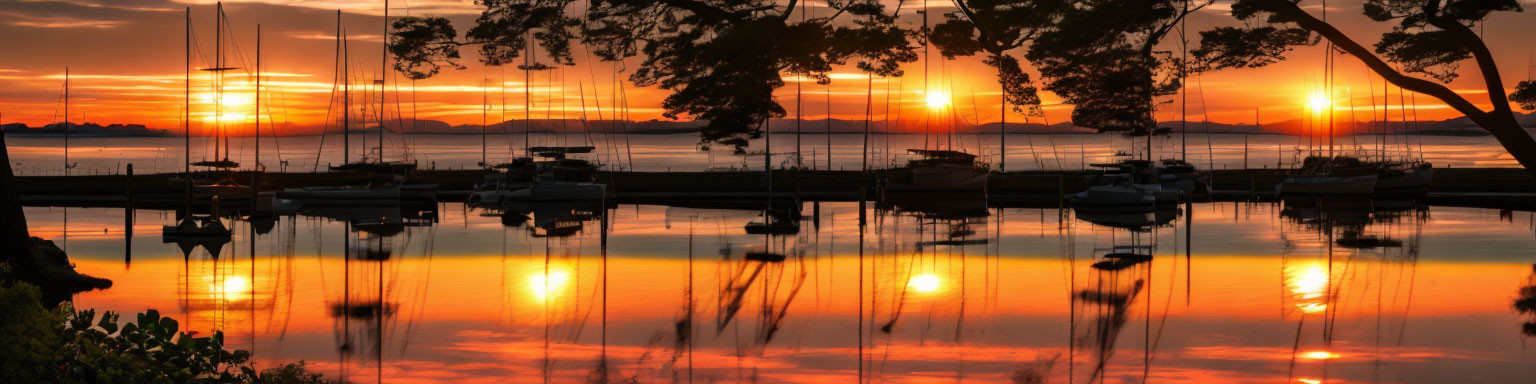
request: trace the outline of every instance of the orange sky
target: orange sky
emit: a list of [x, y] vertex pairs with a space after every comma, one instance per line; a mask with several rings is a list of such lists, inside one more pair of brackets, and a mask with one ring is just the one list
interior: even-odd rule
[[[142, 123], [155, 128], [178, 128], [183, 94], [183, 7], [191, 3], [199, 57], [213, 53], [213, 8], [207, 0], [56, 1], [27, 0], [0, 4], [0, 50], [7, 59], [0, 62], [0, 122], [21, 122], [35, 126], [63, 120], [60, 105], [65, 65], [71, 70], [71, 122]], [[234, 37], [226, 42], [230, 64], [243, 69], [228, 73], [223, 102], [215, 104], [209, 72], [193, 72], [193, 131], [208, 130], [219, 115], [238, 130], [246, 129], [254, 112], [250, 71], [254, 71], [255, 24], [263, 24], [264, 115], [271, 121], [313, 126], [325, 120], [332, 85], [335, 9], [344, 9], [343, 21], [351, 38], [350, 55], [355, 87], [367, 88], [380, 71], [381, 1], [344, 0], [313, 1], [252, 0], [225, 2]], [[1322, 47], [1307, 47], [1294, 52], [1288, 61], [1265, 68], [1221, 72], [1190, 80], [1188, 119], [1251, 124], [1257, 107], [1264, 123], [1300, 118], [1310, 97], [1328, 103], [1320, 84]], [[412, 84], [395, 75], [389, 86], [390, 119], [397, 115], [462, 124], [480, 124], [484, 98], [491, 102], [487, 118], [491, 122], [523, 118], [525, 82], [521, 70], [476, 66], [473, 50], [465, 50], [467, 70], [449, 70], [435, 78]], [[533, 76], [532, 118], [580, 118], [584, 93], [588, 119], [614, 118], [614, 63], [590, 64], [578, 50], [578, 65]], [[998, 120], [998, 95], [992, 71], [971, 57], [948, 61], [935, 57], [929, 66], [929, 92], [951, 94], [949, 109], [968, 121], [992, 122]], [[1523, 37], [1536, 33], [1527, 13], [1497, 14], [1481, 27], [1501, 67], [1507, 88], [1527, 77], [1531, 47]], [[863, 119], [866, 80], [849, 66], [835, 70], [832, 86], [804, 84], [804, 117], [818, 119], [830, 115], [847, 119]], [[1352, 59], [1342, 58], [1334, 71], [1338, 80], [1330, 103], [1345, 116], [1353, 108], [1359, 120], [1372, 120], [1370, 105], [1381, 103], [1381, 81]], [[907, 76], [898, 80], [875, 79], [875, 119], [884, 117], [886, 89], [894, 89], [892, 100], [909, 114], [925, 109], [929, 96], [923, 92], [924, 70], [921, 60], [907, 67]], [[391, 2], [390, 14], [432, 14], [449, 16], [463, 32], [477, 11], [470, 0]], [[1368, 45], [1389, 25], [1370, 22], [1358, 13], [1359, 2], [1330, 2], [1330, 19]], [[630, 119], [641, 120], [660, 118], [663, 90], [626, 88]], [[1393, 119], [1400, 118], [1399, 104], [1415, 104], [1419, 120], [1442, 119], [1458, 116], [1438, 101], [1409, 95], [1402, 102], [1392, 89]], [[1486, 108], [1480, 78], [1467, 62], [1463, 76], [1449, 86]], [[1191, 18], [1191, 31], [1217, 24], [1233, 24], [1224, 1]], [[1053, 123], [1067, 120], [1071, 110], [1052, 95], [1045, 94], [1046, 119]], [[794, 118], [795, 77], [788, 86], [779, 90], [779, 100]], [[1178, 120], [1179, 104], [1175, 97], [1161, 107], [1159, 120]], [[354, 92], [354, 103], [377, 103], [368, 92]], [[808, 12], [826, 12], [825, 8], [810, 7]], [[1021, 121], [1023, 116], [1009, 115], [1009, 121]], [[195, 66], [210, 65], [199, 58]]]

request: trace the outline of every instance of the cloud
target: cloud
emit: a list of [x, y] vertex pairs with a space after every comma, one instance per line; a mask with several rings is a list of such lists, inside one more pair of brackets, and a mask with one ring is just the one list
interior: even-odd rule
[[[338, 37], [335, 34], [317, 31], [294, 31], [286, 34], [287, 36], [298, 39], [319, 40], [334, 40]], [[348, 41], [382, 42], [383, 38], [381, 34], [347, 34]]]
[[[384, 6], [381, 1], [361, 0], [222, 0], [226, 5], [242, 3], [251, 4], [262, 4], [332, 10], [341, 10], [347, 13], [373, 15], [382, 15]], [[392, 4], [388, 11], [392, 15], [403, 15], [409, 12], [413, 14], [434, 14], [438, 15], [453, 14], [478, 14], [484, 9], [472, 1], [464, 0], [417, 0], [409, 2], [410, 8], [406, 8], [401, 4]], [[179, 3], [201, 5], [211, 5], [221, 0], [170, 0]]]
[[63, 16], [35, 16], [14, 12], [6, 12], [0, 11], [0, 15], [14, 20], [6, 23], [12, 26], [42, 28], [86, 28], [99, 29], [114, 28], [127, 24], [123, 21], [113, 20], [102, 20], [86, 19]]
[[[83, 7], [133, 11], [164, 12], [177, 11], [181, 9], [175, 7], [155, 6], [149, 4], [166, 5], [165, 1], [157, 1], [151, 0], [147, 1], [115, 0], [108, 2], [96, 2], [85, 0], [19, 0], [20, 2], [41, 3], [60, 3]], [[142, 5], [131, 3], [142, 3]]]

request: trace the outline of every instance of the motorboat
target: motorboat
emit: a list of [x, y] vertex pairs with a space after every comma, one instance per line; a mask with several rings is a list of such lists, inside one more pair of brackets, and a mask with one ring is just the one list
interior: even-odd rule
[[1137, 185], [1129, 174], [1117, 173], [1107, 173], [1097, 177], [1093, 183], [1084, 191], [1070, 196], [1072, 206], [1076, 208], [1097, 208], [1152, 210], [1157, 204], [1156, 191]]
[[976, 156], [965, 152], [946, 150], [933, 150], [909, 149], [908, 152], [919, 157], [909, 161], [907, 167], [890, 170], [886, 174], [881, 186], [888, 192], [949, 192], [986, 191], [989, 174], [988, 166], [976, 162]]
[[1381, 166], [1376, 184], [1374, 188], [1375, 192], [1408, 192], [1427, 191], [1433, 180], [1434, 169], [1431, 163], [1421, 162], [1419, 163], [1388, 163]]
[[1276, 187], [1276, 194], [1283, 196], [1310, 195], [1321, 196], [1369, 195], [1375, 191], [1378, 178], [1377, 169], [1351, 157], [1342, 156], [1334, 157], [1324, 157], [1312, 156], [1304, 160], [1303, 167]]
[[343, 186], [322, 186], [285, 189], [281, 194], [285, 198], [302, 202], [305, 206], [320, 205], [398, 205], [401, 200], [402, 187], [398, 184], [390, 184], [388, 185]]
[[[1179, 203], [1189, 193], [1182, 189], [1177, 177], [1164, 180], [1160, 167], [1155, 167], [1150, 161], [1142, 160], [1125, 160], [1115, 163], [1090, 164], [1090, 166], [1105, 169], [1099, 178], [1089, 185], [1104, 185], [1117, 186], [1110, 188], [1100, 188], [1098, 192], [1117, 192], [1123, 199], [1125, 193], [1133, 192], [1119, 185], [1127, 184], [1138, 192], [1147, 194], [1153, 197], [1154, 204], [1162, 204], [1166, 205]], [[1102, 200], [1106, 203], [1097, 205], [1117, 205], [1115, 199]], [[1188, 184], [1193, 187], [1198, 185], [1192, 181]], [[1098, 196], [1102, 198], [1108, 198], [1112, 196]], [[1109, 176], [1113, 179], [1103, 179]], [[1192, 168], [1189, 173], [1193, 174]], [[1119, 201], [1124, 203], [1129, 201]]]
[[[518, 184], [505, 179], [492, 181], [485, 184], [470, 196], [469, 201], [472, 205], [498, 204], [505, 201], [599, 201], [606, 198], [606, 186], [595, 182], [597, 165], [584, 160], [566, 158], [568, 154], [590, 153], [594, 148], [589, 146], [577, 147], [534, 147], [529, 149], [538, 156], [549, 160], [532, 162], [534, 173], [532, 182], [521, 188], [514, 189]], [[512, 170], [522, 167], [508, 167], [508, 175]]]
[[438, 184], [436, 183], [405, 183], [400, 185], [401, 191], [401, 198], [405, 200], [424, 201], [436, 201]]
[[525, 188], [516, 190], [498, 189], [476, 192], [472, 194], [470, 198], [471, 204], [495, 204], [505, 201], [542, 201], [603, 200], [606, 196], [606, 186], [602, 184], [545, 180], [538, 180]]

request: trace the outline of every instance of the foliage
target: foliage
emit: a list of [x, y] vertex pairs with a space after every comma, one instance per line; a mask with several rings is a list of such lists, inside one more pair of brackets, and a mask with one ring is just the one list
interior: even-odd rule
[[971, 0], [956, 3], [962, 14], [946, 14], [946, 20], [935, 26], [928, 37], [946, 58], [986, 54], [983, 63], [994, 68], [1005, 96], [1005, 101], [1014, 111], [1041, 114], [1038, 90], [1029, 74], [1024, 72], [1017, 57], [1010, 52], [1025, 47], [1035, 36], [1051, 27], [1056, 19], [1070, 9], [1068, 0]]
[[62, 337], [59, 325], [63, 322], [63, 317], [41, 305], [41, 292], [37, 287], [23, 283], [8, 287], [0, 286], [0, 320], [0, 363], [0, 382], [15, 383], [46, 381], [41, 379], [54, 377], [56, 356], [54, 352]]
[[1152, 115], [1155, 97], [1170, 94], [1179, 88], [1184, 73], [1178, 69], [1183, 63], [1166, 52], [1154, 50], [1188, 14], [1211, 3], [1207, 1], [1186, 2], [1167, 0], [1150, 0], [1131, 4], [1115, 0], [971, 0], [958, 3], [965, 18], [953, 16], [935, 28], [931, 39], [943, 54], [950, 57], [988, 52], [988, 58], [984, 62], [996, 68], [1009, 102], [1017, 111], [1026, 106], [1037, 113], [1039, 102], [1035, 87], [1009, 51], [1023, 49], [1025, 57], [1039, 70], [1044, 89], [1057, 94], [1074, 107], [1072, 118], [1074, 125], [1135, 135], [1155, 133]]
[[263, 370], [258, 376], [254, 382], [260, 384], [315, 384], [340, 383], [336, 380], [327, 380], [320, 374], [309, 372], [306, 368], [304, 362], [301, 361], [297, 363], [286, 364], [279, 367]]
[[0, 289], [0, 335], [0, 378], [0, 382], [55, 382], [74, 383], [97, 382], [135, 383], [146, 382], [207, 383], [325, 383], [320, 375], [306, 372], [302, 362], [263, 371], [258, 374], [250, 363], [250, 353], [242, 350], [225, 351], [221, 331], [207, 337], [197, 337], [179, 330], [179, 323], [151, 309], [120, 327], [118, 314], [108, 311], [98, 316], [94, 310], [72, 311], [67, 305], [53, 311], [43, 308], [39, 289], [28, 284], [23, 283]]
[[106, 312], [93, 324], [97, 317], [94, 310], [87, 309], [76, 312], [67, 319], [59, 367], [64, 377], [100, 381], [125, 382], [239, 382], [241, 377], [256, 374], [247, 364], [250, 353], [242, 350], [230, 351], [223, 350], [223, 333], [217, 331], [210, 337], [196, 337], [179, 331], [179, 324], [176, 320], [160, 316], [156, 309], [137, 315], [137, 321], [118, 326], [119, 315], [110, 311]]
[[[1374, 46], [1375, 53], [1400, 66], [1403, 72], [1424, 75], [1448, 84], [1456, 78], [1459, 63], [1473, 56], [1473, 49], [1486, 49], [1474, 33], [1468, 40], [1469, 27], [1484, 19], [1492, 12], [1522, 11], [1518, 0], [1485, 0], [1445, 2], [1441, 0], [1367, 0], [1363, 5], [1363, 14], [1378, 22], [1397, 22]], [[1264, 66], [1278, 61], [1294, 46], [1315, 44], [1318, 40], [1302, 37], [1310, 33], [1300, 27], [1285, 11], [1296, 6], [1289, 0], [1237, 0], [1233, 5], [1232, 16], [1255, 25], [1247, 27], [1220, 27], [1201, 32], [1203, 46], [1192, 52], [1200, 62], [1196, 67], [1205, 70]]]
[[1536, 110], [1536, 81], [1527, 80], [1520, 82], [1517, 86], [1515, 91], [1508, 96], [1510, 100], [1520, 105], [1523, 110]]
[[[801, 74], [826, 84], [832, 67], [856, 60], [854, 65], [864, 71], [883, 76], [901, 76], [900, 64], [917, 60], [906, 31], [896, 26], [894, 16], [886, 15], [884, 5], [874, 0], [830, 1], [827, 5], [837, 10], [832, 16], [800, 21], [791, 20], [797, 1], [782, 8], [770, 0], [592, 0], [582, 17], [568, 16], [573, 0], [488, 0], [478, 2], [485, 8], [464, 41], [456, 40], [456, 33], [444, 18], [411, 18], [394, 22], [390, 49], [402, 60], [395, 68], [417, 78], [431, 77], [444, 65], [458, 67], [456, 50], [461, 46], [479, 45], [482, 64], [505, 65], [530, 52], [535, 41], [553, 65], [573, 65], [572, 41], [579, 40], [599, 59], [616, 63], [622, 73], [629, 57], [641, 59], [628, 78], [637, 86], [653, 86], [673, 92], [662, 102], [667, 118], [687, 116], [708, 122], [701, 130], [701, 146], [730, 145], [741, 154], [750, 140], [761, 136], [760, 124], [787, 113], [773, 98], [772, 91], [785, 85], [781, 73]], [[553, 67], [525, 56], [522, 70], [541, 70]], [[833, 20], [845, 16], [855, 20], [851, 23], [834, 24]]]

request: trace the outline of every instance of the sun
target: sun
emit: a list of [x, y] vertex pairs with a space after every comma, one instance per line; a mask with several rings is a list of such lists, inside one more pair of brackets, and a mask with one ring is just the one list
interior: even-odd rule
[[927, 108], [933, 110], [942, 110], [950, 104], [950, 95], [943, 92], [935, 91], [933, 92], [927, 92], [925, 99]]
[[1315, 92], [1308, 96], [1306, 103], [1309, 109], [1313, 110], [1314, 112], [1326, 110], [1331, 106], [1332, 102], [1328, 96], [1321, 92]]
[[908, 287], [917, 292], [924, 293], [929, 293], [936, 292], [941, 289], [942, 281], [939, 277], [931, 274], [920, 274], [922, 275], [913, 276], [908, 283]]

